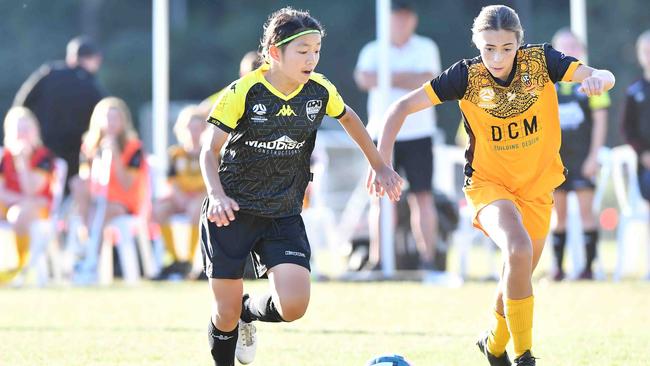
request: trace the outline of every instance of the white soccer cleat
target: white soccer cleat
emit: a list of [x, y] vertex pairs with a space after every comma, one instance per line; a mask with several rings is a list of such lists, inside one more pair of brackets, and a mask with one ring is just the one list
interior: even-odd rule
[[256, 333], [256, 327], [251, 323], [249, 323], [239, 320], [238, 340], [237, 342], [235, 354], [238, 361], [242, 364], [249, 364], [253, 362], [255, 356], [257, 344]]

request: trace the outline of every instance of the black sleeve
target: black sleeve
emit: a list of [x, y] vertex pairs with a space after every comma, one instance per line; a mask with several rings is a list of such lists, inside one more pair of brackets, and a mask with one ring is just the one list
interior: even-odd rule
[[647, 147], [643, 140], [640, 138], [639, 119], [638, 109], [633, 95], [628, 93], [626, 96], [621, 123], [621, 130], [625, 140], [637, 153], [640, 153], [647, 149]]
[[37, 162], [36, 167], [44, 171], [49, 172], [53, 171], [54, 167], [53, 157], [48, 154], [44, 156]]
[[143, 153], [142, 149], [138, 149], [138, 150], [134, 152], [134, 153], [129, 161], [128, 166], [130, 168], [140, 168], [142, 161], [143, 157]]
[[576, 58], [566, 55], [556, 50], [549, 44], [545, 43], [543, 46], [548, 72], [552, 82], [556, 83], [564, 78], [565, 74], [573, 62], [579, 62]]
[[176, 161], [175, 157], [170, 159], [167, 173], [167, 177], [170, 178], [176, 177], [178, 173], [176, 169]]
[[457, 62], [443, 72], [431, 81], [432, 88], [440, 100], [442, 102], [462, 99], [466, 91], [468, 84], [468, 69], [466, 60], [462, 60]]
[[14, 99], [13, 106], [23, 106], [33, 110], [33, 106], [34, 102], [38, 97], [41, 86], [41, 82], [50, 72], [50, 67], [46, 65], [43, 65], [29, 76], [27, 80], [22, 84]]

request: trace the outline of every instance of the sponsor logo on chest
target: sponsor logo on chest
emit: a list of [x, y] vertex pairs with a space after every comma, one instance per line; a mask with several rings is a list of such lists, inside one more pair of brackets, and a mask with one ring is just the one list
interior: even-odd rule
[[305, 141], [298, 142], [285, 135], [275, 140], [271, 141], [258, 141], [254, 140], [246, 141], [246, 145], [255, 148], [259, 149], [277, 151], [298, 150], [304, 146]]

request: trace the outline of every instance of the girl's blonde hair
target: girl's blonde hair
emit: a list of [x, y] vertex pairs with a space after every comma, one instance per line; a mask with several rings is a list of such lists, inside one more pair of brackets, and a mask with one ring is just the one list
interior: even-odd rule
[[483, 7], [478, 15], [474, 20], [472, 28], [473, 38], [474, 43], [476, 44], [476, 37], [481, 31], [492, 30], [496, 31], [501, 30], [511, 31], [515, 33], [517, 39], [518, 45], [522, 45], [524, 38], [524, 32], [517, 13], [510, 7], [503, 5], [492, 5]]
[[84, 150], [89, 153], [96, 151], [101, 140], [104, 135], [102, 129], [102, 125], [107, 113], [111, 109], [116, 109], [121, 116], [123, 123], [123, 129], [121, 134], [118, 139], [119, 146], [123, 149], [127, 141], [138, 138], [138, 135], [133, 125], [131, 114], [127, 105], [122, 99], [115, 97], [106, 97], [98, 102], [94, 108], [90, 119], [89, 130], [82, 136]]
[[198, 107], [197, 105], [190, 105], [185, 107], [181, 110], [173, 127], [173, 131], [178, 141], [182, 145], [186, 143], [191, 137], [188, 128], [189, 125], [193, 119], [198, 119], [202, 121], [204, 120], [204, 115]]
[[15, 140], [15, 133], [11, 132], [16, 130], [18, 121], [23, 118], [31, 122], [31, 127], [36, 130], [36, 139], [35, 143], [37, 147], [42, 145], [40, 129], [40, 125], [37, 118], [32, 111], [25, 107], [19, 106], [15, 106], [10, 108], [5, 117], [4, 122], [4, 146], [10, 146]]

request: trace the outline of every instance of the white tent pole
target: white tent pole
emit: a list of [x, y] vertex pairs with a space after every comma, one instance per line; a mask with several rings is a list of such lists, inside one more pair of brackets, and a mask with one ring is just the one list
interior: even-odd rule
[[588, 50], [587, 19], [587, 15], [586, 0], [571, 0], [570, 4], [570, 8], [571, 30], [582, 42], [585, 47], [585, 51], [584, 60], [581, 61], [588, 62]]
[[[390, 46], [390, 26], [391, 0], [376, 0], [376, 12], [377, 16], [376, 29], [379, 48], [377, 78], [378, 76], [378, 89], [381, 105], [387, 108], [389, 100], [389, 92], [391, 85], [391, 81], [390, 58], [389, 54]], [[381, 259], [383, 276], [389, 278], [394, 276], [395, 268], [394, 221], [393, 205], [387, 197], [383, 197], [380, 203], [380, 226]]]
[[160, 168], [166, 169], [167, 165], [168, 122], [169, 100], [169, 0], [152, 0], [152, 35], [153, 41], [152, 64], [152, 122], [153, 152], [157, 159], [161, 164]]

